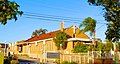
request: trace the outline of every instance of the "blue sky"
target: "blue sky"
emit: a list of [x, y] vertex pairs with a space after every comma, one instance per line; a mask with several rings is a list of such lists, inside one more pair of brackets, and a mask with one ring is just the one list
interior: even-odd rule
[[[105, 35], [104, 33], [106, 30], [106, 26], [105, 24], [100, 24], [103, 22], [104, 23], [105, 23], [103, 16], [103, 14], [102, 7], [90, 6], [87, 1], [88, 0], [11, 0], [17, 2], [20, 6], [20, 10], [21, 10], [26, 14], [33, 14], [33, 13], [37, 15], [45, 14], [46, 15], [51, 15], [65, 17], [79, 18], [80, 21], [65, 22], [65, 27], [68, 27], [74, 24], [75, 25], [79, 26], [80, 22], [85, 18], [87, 17], [91, 17], [95, 19], [96, 20], [98, 21], [96, 22], [101, 22], [101, 23], [97, 23], [96, 32], [96, 37], [101, 38], [103, 40], [105, 39]], [[0, 41], [5, 42], [3, 41], [12, 42], [23, 40], [27, 40], [26, 39], [30, 38], [31, 35], [34, 30], [41, 28], [47, 29], [49, 32], [52, 31], [56, 30], [60, 28], [60, 21], [62, 21], [63, 20], [57, 21], [46, 20], [38, 19], [34, 19], [37, 17], [27, 18], [28, 17], [24, 15], [21, 17], [19, 17], [17, 21], [12, 20], [8, 21], [8, 23], [4, 26], [5, 25], [0, 25], [0, 32], [1, 38], [0, 36]], [[79, 23], [74, 23], [74, 22], [78, 22]]]

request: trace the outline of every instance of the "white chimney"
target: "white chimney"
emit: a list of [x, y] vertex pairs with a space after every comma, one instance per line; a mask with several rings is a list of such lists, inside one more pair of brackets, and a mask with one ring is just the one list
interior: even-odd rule
[[64, 29], [64, 21], [61, 21], [60, 26], [60, 30], [63, 31]]
[[76, 37], [76, 27], [77, 26], [73, 25], [73, 37]]

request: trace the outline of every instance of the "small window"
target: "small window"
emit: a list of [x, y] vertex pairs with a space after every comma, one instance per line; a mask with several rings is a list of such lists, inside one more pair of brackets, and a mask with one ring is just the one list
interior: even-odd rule
[[19, 53], [23, 52], [22, 51], [23, 46], [19, 46]]

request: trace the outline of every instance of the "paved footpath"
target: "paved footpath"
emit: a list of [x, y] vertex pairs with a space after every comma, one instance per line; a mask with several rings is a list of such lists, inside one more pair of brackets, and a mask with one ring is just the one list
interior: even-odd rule
[[19, 64], [38, 64], [39, 62], [39, 60], [38, 59], [28, 58], [20, 57], [18, 58]]
[[30, 60], [18, 59], [19, 63], [20, 64], [37, 64], [39, 63], [32, 60]]

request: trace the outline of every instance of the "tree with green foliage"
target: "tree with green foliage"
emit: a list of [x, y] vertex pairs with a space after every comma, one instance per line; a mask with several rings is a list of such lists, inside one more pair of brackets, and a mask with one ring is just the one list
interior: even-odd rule
[[90, 33], [90, 37], [91, 36], [94, 34], [96, 26], [96, 20], [95, 20], [90, 17], [86, 17], [88, 18], [85, 18], [82, 22], [79, 27], [80, 27], [81, 31], [85, 32], [89, 32]]
[[[101, 57], [101, 58], [110, 57], [108, 56], [107, 55], [108, 53], [109, 55], [110, 50], [114, 47], [113, 46], [112, 42], [111, 42], [107, 40], [106, 39], [106, 43], [98, 42], [96, 46], [95, 47], [95, 51], [100, 51]], [[102, 64], [104, 64], [105, 59], [102, 59]], [[106, 54], [106, 55], [105, 55], [105, 54]]]
[[59, 50], [60, 49], [60, 45], [63, 49], [65, 48], [66, 48], [67, 41], [66, 43], [67, 39], [67, 34], [65, 32], [61, 32], [61, 31], [57, 33], [55, 38], [53, 39], [55, 43], [55, 44]]
[[45, 34], [47, 31], [47, 29], [42, 29], [42, 28], [38, 30], [36, 30], [33, 32], [31, 37], [38, 36], [42, 34]]
[[15, 2], [13, 2], [6, 0], [0, 0], [0, 23], [4, 25], [6, 24], [8, 20], [16, 19], [14, 20], [16, 21], [17, 20], [17, 16], [20, 16], [24, 13], [17, 8], [21, 7]]
[[119, 41], [120, 37], [120, 0], [88, 0], [89, 4], [97, 6], [102, 6], [105, 13], [104, 12], [104, 17], [107, 22], [107, 29], [105, 35], [106, 33], [106, 39], [107, 39], [113, 42]]
[[120, 42], [117, 42], [117, 50], [120, 51]]
[[97, 51], [101, 51], [108, 52], [112, 49], [113, 49], [113, 43], [108, 40], [106, 40], [106, 43], [98, 42], [96, 46], [95, 47], [96, 52]]
[[97, 44], [95, 50], [98, 51], [104, 51], [104, 44], [101, 42], [97, 42]]
[[113, 49], [113, 45], [111, 41], [107, 40], [105, 46], [105, 51], [108, 52], [112, 49]]
[[89, 51], [104, 51], [105, 46], [104, 45], [102, 42], [97, 42], [95, 46], [93, 45], [89, 45], [89, 49], [88, 47]]

